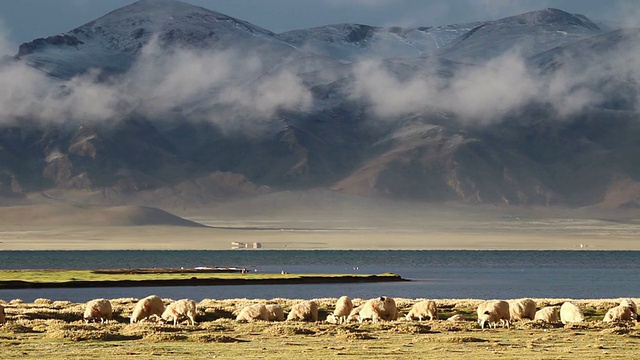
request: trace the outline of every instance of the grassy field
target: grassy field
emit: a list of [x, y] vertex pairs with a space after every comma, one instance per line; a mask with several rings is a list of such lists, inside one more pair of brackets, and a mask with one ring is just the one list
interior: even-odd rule
[[[439, 359], [451, 357], [466, 359], [488, 358], [533, 359], [591, 359], [602, 358], [635, 359], [640, 349], [640, 326], [636, 323], [604, 324], [601, 320], [607, 309], [615, 305], [616, 300], [573, 300], [584, 310], [587, 322], [566, 326], [528, 321], [518, 322], [511, 329], [481, 330], [475, 322], [475, 308], [480, 300], [442, 299], [437, 301], [439, 309], [439, 320], [418, 322], [401, 319], [393, 322], [334, 325], [322, 321], [315, 323], [289, 322], [269, 322], [239, 323], [233, 320], [240, 308], [256, 302], [279, 303], [286, 311], [298, 300], [288, 299], [255, 300], [243, 299], [214, 300], [205, 298], [198, 305], [198, 322], [196, 326], [147, 323], [128, 324], [128, 317], [137, 299], [113, 299], [114, 321], [103, 324], [84, 324], [81, 319], [85, 304], [39, 299], [32, 303], [23, 303], [17, 299], [5, 304], [8, 322], [0, 327], [0, 358], [84, 359], [159, 358], [182, 359], [217, 358], [267, 359], [334, 359], [376, 359], [380, 358], [421, 359]], [[318, 299], [321, 321], [332, 311], [336, 299]], [[402, 314], [406, 312], [417, 299], [395, 299]], [[539, 307], [563, 303], [564, 299], [535, 299]], [[454, 314], [461, 314], [469, 320], [462, 323], [452, 323], [444, 320]], [[363, 299], [353, 299], [356, 304]]]

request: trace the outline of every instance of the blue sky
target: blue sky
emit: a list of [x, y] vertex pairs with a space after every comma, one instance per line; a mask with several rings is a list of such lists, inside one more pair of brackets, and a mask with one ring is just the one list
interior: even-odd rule
[[[186, 0], [184, 1], [242, 19], [276, 32], [335, 23], [348, 22], [375, 25], [429, 26], [494, 19], [549, 7], [557, 8], [570, 12], [583, 14], [594, 20], [615, 20], [638, 19], [638, 2], [629, 0], [424, 0]], [[68, 31], [118, 8], [134, 2], [136, 0], [0, 0], [0, 37], [4, 37], [5, 47], [14, 47], [23, 42]]]

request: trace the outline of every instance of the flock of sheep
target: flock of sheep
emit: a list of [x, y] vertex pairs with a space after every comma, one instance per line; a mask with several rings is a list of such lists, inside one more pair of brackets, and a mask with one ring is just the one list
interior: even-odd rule
[[[549, 323], [555, 323], [562, 322], [563, 324], [584, 322], [585, 318], [583, 312], [580, 307], [571, 302], [564, 302], [561, 307], [553, 306], [549, 306], [538, 310], [535, 302], [530, 299], [521, 299], [507, 302], [502, 300], [490, 301], [480, 304], [477, 309], [478, 322], [483, 329], [487, 326], [496, 328], [499, 323], [508, 328], [512, 321], [517, 321], [526, 319], [543, 321]], [[619, 305], [608, 310], [602, 322], [633, 321], [637, 319], [637, 307], [634, 301], [630, 299], [622, 299]]]
[[[571, 302], [565, 302], [560, 306], [547, 306], [537, 311], [537, 303], [529, 298], [509, 301], [499, 300], [485, 301], [477, 306], [477, 321], [481, 328], [495, 328], [499, 325], [509, 328], [512, 322], [527, 319], [549, 323], [577, 323], [585, 320], [583, 312], [578, 306]], [[342, 296], [337, 300], [333, 312], [327, 316], [326, 322], [337, 324], [368, 321], [372, 322], [397, 320], [399, 313], [394, 299], [389, 297], [373, 298], [356, 307], [348, 296]], [[138, 301], [130, 316], [130, 323], [145, 321], [172, 323], [176, 326], [182, 319], [187, 319], [191, 325], [195, 325], [197, 313], [196, 302], [187, 298], [175, 301], [166, 306], [160, 297], [152, 295]], [[259, 320], [266, 321], [304, 321], [317, 322], [319, 307], [317, 301], [309, 300], [294, 304], [286, 317], [283, 308], [276, 304], [268, 304], [256, 303], [242, 308], [236, 317], [237, 321], [250, 322]], [[83, 317], [86, 322], [104, 322], [113, 319], [113, 307], [108, 299], [95, 299], [87, 302]], [[602, 322], [632, 321], [637, 320], [637, 306], [632, 299], [622, 299], [617, 306], [608, 310]], [[407, 321], [416, 320], [421, 321], [425, 319], [433, 320], [438, 318], [438, 310], [436, 302], [431, 300], [423, 300], [414, 304], [405, 316]], [[447, 321], [468, 321], [463, 315], [458, 314], [448, 317]], [[4, 307], [0, 304], [0, 324], [6, 321]]]

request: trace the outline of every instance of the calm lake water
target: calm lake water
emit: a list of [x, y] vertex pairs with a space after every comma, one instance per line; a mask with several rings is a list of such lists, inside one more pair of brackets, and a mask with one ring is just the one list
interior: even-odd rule
[[143, 297], [153, 293], [166, 298], [191, 298], [197, 301], [207, 298], [217, 299], [236, 298], [297, 298], [306, 299], [347, 295], [351, 297], [369, 298], [382, 295], [410, 298], [502, 298], [506, 299], [524, 297], [573, 298], [599, 298], [640, 297], [637, 281], [640, 277], [640, 252], [634, 251], [324, 251], [290, 251], [260, 250], [256, 251], [0, 251], [0, 269], [85, 269], [226, 266], [236, 266], [263, 273], [279, 273], [284, 270], [290, 273], [373, 273], [393, 272], [413, 281], [397, 283], [353, 284], [274, 285], [108, 288], [0, 290], [0, 298], [6, 301], [17, 298], [30, 302], [37, 298], [83, 302], [93, 298]]

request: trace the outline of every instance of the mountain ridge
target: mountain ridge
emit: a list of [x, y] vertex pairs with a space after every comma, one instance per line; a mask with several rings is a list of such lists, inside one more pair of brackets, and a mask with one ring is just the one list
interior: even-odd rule
[[[543, 205], [635, 207], [640, 171], [632, 159], [640, 150], [633, 140], [639, 133], [633, 52], [618, 58], [620, 48], [634, 49], [639, 41], [632, 31], [605, 33], [586, 17], [551, 8], [481, 23], [411, 28], [340, 24], [277, 34], [232, 17], [175, 0], [141, 0], [67, 32], [21, 45], [16, 60], [0, 68], [0, 72], [29, 74], [28, 81], [17, 83], [27, 96], [26, 112], [0, 113], [0, 194], [6, 202], [43, 200], [44, 194], [66, 201], [100, 204], [146, 204], [171, 207], [196, 206], [283, 191], [307, 191], [321, 189], [363, 196], [408, 199], [424, 202], [459, 201], [474, 204]], [[596, 65], [609, 66], [609, 72], [592, 71]], [[44, 103], [41, 114], [31, 109], [36, 103]], [[617, 63], [627, 59], [628, 69]]]

